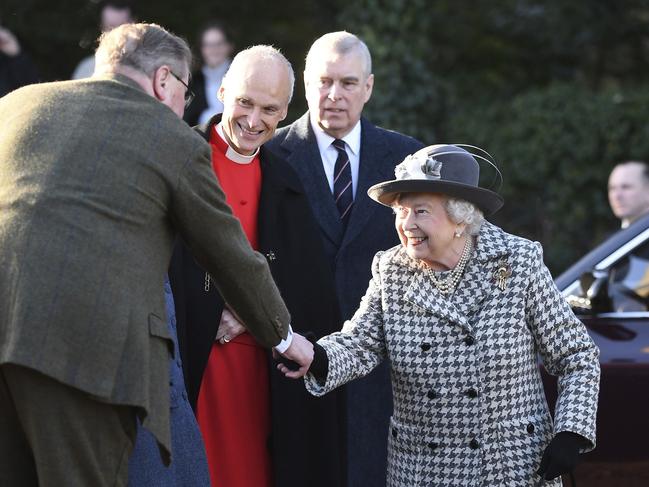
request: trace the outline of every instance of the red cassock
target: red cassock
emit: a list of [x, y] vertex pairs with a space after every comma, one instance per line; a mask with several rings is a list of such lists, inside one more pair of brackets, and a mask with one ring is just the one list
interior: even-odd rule
[[[225, 345], [214, 342], [201, 383], [197, 406], [197, 418], [204, 440], [213, 487], [272, 487], [272, 471], [268, 442], [271, 424], [269, 394], [269, 374], [266, 350], [259, 346], [250, 334], [243, 333]], [[234, 214], [239, 220], [253, 248], [258, 249], [258, 235], [257, 220], [262, 177], [260, 163], [258, 155], [249, 163], [237, 163], [228, 157], [228, 145], [217, 132], [215, 127], [210, 137], [213, 168]]]

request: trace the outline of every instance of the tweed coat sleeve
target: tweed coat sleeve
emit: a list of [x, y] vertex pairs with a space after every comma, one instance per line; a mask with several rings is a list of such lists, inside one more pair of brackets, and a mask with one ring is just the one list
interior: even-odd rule
[[591, 451], [595, 446], [596, 415], [598, 399], [600, 371], [599, 350], [590, 337], [583, 323], [575, 316], [567, 302], [556, 288], [549, 271], [543, 262], [541, 245], [536, 242], [537, 250], [528, 290], [526, 307], [527, 321], [530, 326], [545, 367], [549, 373], [558, 377], [558, 389], [559, 393], [555, 410], [555, 433], [569, 431], [579, 434], [589, 440], [591, 444], [585, 451]]
[[379, 252], [375, 255], [372, 265], [372, 278], [357, 311], [351, 319], [346, 321], [341, 331], [321, 338], [318, 342], [326, 351], [328, 360], [328, 374], [324, 384], [320, 382], [311, 374], [305, 375], [305, 386], [310, 393], [316, 396], [321, 396], [334, 389], [357, 378], [367, 375], [385, 359], [387, 355], [383, 325], [382, 296], [381, 278], [379, 269], [380, 259], [383, 252]]

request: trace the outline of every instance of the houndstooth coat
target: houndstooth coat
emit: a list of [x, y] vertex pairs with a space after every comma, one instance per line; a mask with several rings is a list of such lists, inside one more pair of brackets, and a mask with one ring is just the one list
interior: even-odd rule
[[[401, 246], [377, 254], [373, 263], [373, 278], [357, 312], [341, 331], [319, 340], [329, 359], [329, 373], [323, 384], [309, 374], [304, 378], [307, 389], [317, 397], [369, 372], [386, 358], [390, 359], [394, 404], [388, 440], [388, 487], [443, 486], [561, 486], [560, 480], [542, 482], [536, 473], [543, 451], [555, 433], [568, 430], [586, 437], [595, 447], [595, 422], [599, 384], [599, 351], [556, 288], [543, 262], [541, 245], [508, 234], [486, 221], [478, 235], [476, 249], [454, 294], [447, 299], [436, 290], [424, 265], [409, 258]], [[539, 353], [548, 372], [559, 377], [559, 394], [553, 426], [544, 394], [537, 358]], [[497, 285], [495, 275], [501, 266], [507, 275], [504, 290]]]

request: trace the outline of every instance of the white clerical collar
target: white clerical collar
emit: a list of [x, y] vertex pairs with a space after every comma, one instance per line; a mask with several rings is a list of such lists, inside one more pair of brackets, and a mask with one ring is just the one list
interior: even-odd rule
[[253, 160], [259, 153], [259, 148], [251, 155], [243, 155], [239, 153], [231, 147], [226, 138], [222, 127], [222, 123], [218, 123], [215, 128], [217, 133], [222, 140], [226, 143], [228, 147], [225, 156], [230, 160], [238, 164], [250, 164]]
[[[359, 120], [350, 132], [341, 139], [345, 142], [347, 147], [354, 155], [358, 157], [360, 151], [361, 135], [361, 122]], [[329, 147], [333, 142], [336, 139], [325, 132], [311, 117], [311, 124], [319, 147], [321, 151]]]

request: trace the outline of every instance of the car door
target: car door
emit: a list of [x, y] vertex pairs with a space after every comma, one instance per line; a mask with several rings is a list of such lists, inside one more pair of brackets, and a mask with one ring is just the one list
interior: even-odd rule
[[590, 274], [570, 284], [563, 292], [575, 311], [587, 328], [589, 333], [600, 349], [601, 377], [598, 413], [597, 449], [589, 456], [591, 460], [620, 461], [649, 460], [649, 449], [645, 446], [649, 433], [649, 230], [617, 248], [595, 265]]

